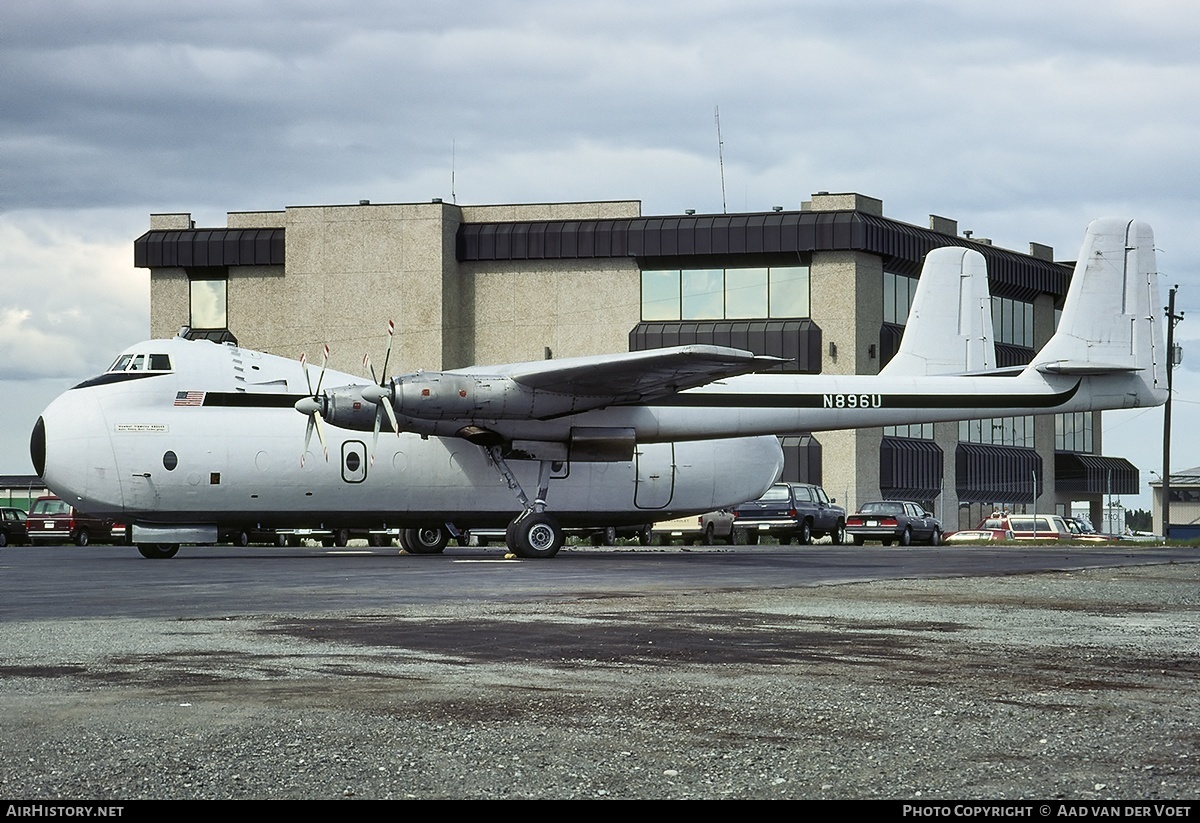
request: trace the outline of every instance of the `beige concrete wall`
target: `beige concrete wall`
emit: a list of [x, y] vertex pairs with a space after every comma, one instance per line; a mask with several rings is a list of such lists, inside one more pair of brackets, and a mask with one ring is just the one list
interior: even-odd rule
[[505, 222], [572, 219], [615, 219], [637, 217], [641, 215], [641, 202], [636, 200], [624, 201], [610, 201], [590, 202], [461, 206], [462, 220], [469, 223], [486, 222]]
[[628, 334], [640, 320], [640, 272], [633, 260], [608, 259], [604, 260], [493, 262], [463, 266], [464, 293], [469, 294], [474, 318], [473, 362], [487, 364], [544, 359], [548, 347], [553, 358], [629, 351]]
[[150, 287], [150, 333], [152, 338], [168, 338], [176, 336], [181, 326], [188, 324], [190, 311], [189, 296], [189, 282], [183, 268], [159, 268], [151, 270]]
[[[876, 256], [855, 252], [829, 252], [814, 254], [810, 270], [810, 315], [822, 330], [821, 367], [824, 374], [876, 374], [879, 368], [878, 351], [874, 360], [869, 355], [869, 346], [878, 344], [879, 329], [882, 322], [882, 261]], [[876, 428], [815, 433], [822, 446], [822, 486], [851, 512], [859, 503], [880, 497], [878, 459], [883, 430]], [[831, 354], [830, 343], [836, 345], [836, 354]]]

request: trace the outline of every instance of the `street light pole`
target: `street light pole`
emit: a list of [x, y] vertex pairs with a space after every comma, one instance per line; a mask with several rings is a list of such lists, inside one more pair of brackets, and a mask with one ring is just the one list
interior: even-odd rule
[[1163, 535], [1166, 540], [1170, 538], [1170, 446], [1173, 370], [1176, 358], [1173, 333], [1175, 325], [1183, 319], [1183, 313], [1175, 315], [1175, 297], [1179, 285], [1170, 288], [1168, 305], [1165, 309], [1167, 318], [1166, 363], [1167, 395], [1164, 411], [1162, 488], [1162, 519]]

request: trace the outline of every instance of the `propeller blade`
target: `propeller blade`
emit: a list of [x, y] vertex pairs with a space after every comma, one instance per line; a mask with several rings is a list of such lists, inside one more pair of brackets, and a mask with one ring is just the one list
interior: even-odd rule
[[388, 342], [385, 354], [385, 360], [383, 365], [382, 374], [384, 379], [387, 380], [387, 368], [391, 353], [395, 330], [395, 325], [393, 321], [389, 319], [388, 324]]

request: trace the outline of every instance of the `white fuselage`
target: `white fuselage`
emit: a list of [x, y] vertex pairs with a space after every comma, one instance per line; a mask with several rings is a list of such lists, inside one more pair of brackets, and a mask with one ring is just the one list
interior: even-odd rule
[[[460, 527], [505, 525], [522, 507], [481, 448], [461, 439], [382, 432], [373, 451], [372, 434], [326, 426], [327, 462], [315, 437], [301, 467], [306, 420], [292, 406], [307, 390], [300, 362], [224, 345], [177, 339], [150, 341], [130, 349], [169, 355], [173, 367], [168, 372], [108, 373], [64, 393], [41, 416], [46, 485], [88, 512], [136, 523], [389, 528], [453, 522]], [[602, 463], [564, 461], [554, 467], [547, 503], [564, 526], [642, 524], [681, 514], [713, 510], [759, 496], [780, 475], [783, 454], [775, 436], [682, 443], [640, 443], [632, 460]], [[509, 460], [523, 487], [532, 492], [539, 482], [537, 462]], [[344, 384], [362, 379], [328, 371], [325, 384]]]

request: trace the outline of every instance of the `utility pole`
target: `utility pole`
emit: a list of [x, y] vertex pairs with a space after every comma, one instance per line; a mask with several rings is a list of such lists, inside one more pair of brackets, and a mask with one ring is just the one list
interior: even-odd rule
[[1170, 446], [1173, 369], [1178, 358], [1175, 348], [1173, 331], [1176, 324], [1183, 320], [1183, 313], [1175, 314], [1175, 297], [1179, 285], [1170, 288], [1168, 305], [1165, 309], [1167, 320], [1167, 338], [1166, 342], [1167, 354], [1167, 395], [1164, 411], [1162, 486], [1162, 513], [1163, 535], [1165, 539], [1170, 539]]

